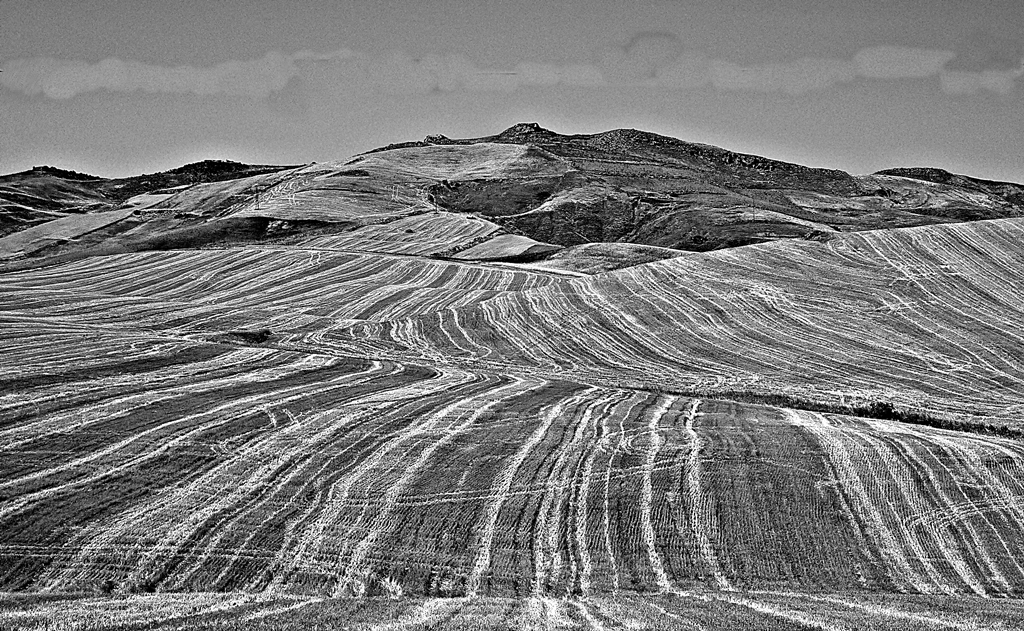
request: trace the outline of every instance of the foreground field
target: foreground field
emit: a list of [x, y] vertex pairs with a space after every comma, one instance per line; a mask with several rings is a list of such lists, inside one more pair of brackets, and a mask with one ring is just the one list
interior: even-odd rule
[[594, 598], [482, 598], [334, 599], [229, 593], [166, 594], [120, 597], [0, 596], [0, 623], [13, 630], [75, 629], [80, 631], [171, 630], [274, 630], [345, 629], [364, 631], [448, 629], [467, 630], [602, 629], [710, 630], [803, 631], [810, 629], [842, 629], [850, 631], [903, 631], [1015, 629], [1024, 614], [1024, 609], [1018, 601], [883, 595], [838, 596], [785, 593], [726, 594], [713, 592], [678, 592], [644, 596], [630, 595]]
[[422, 594], [452, 596], [492, 594], [581, 595], [707, 588], [843, 590], [878, 589], [927, 593], [1016, 595], [1024, 584], [1024, 511], [1019, 501], [1024, 448], [1018, 442], [878, 421], [551, 381], [248, 349], [167, 353], [166, 346], [124, 376], [125, 366], [103, 366], [111, 375], [70, 389], [65, 383], [35, 386], [36, 398], [4, 405], [7, 418], [22, 420], [0, 428], [4, 453], [0, 524], [7, 536], [0, 551], [0, 580], [6, 589], [139, 591], [208, 589], [331, 595]]

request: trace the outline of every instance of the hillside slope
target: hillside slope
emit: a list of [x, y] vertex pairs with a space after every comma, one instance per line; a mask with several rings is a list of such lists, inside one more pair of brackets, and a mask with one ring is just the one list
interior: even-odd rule
[[[241, 246], [215, 250], [138, 253], [88, 259], [0, 276], [0, 321], [7, 344], [0, 386], [0, 529], [4, 531], [0, 583], [4, 590], [227, 591], [333, 597], [399, 593], [432, 597], [562, 598], [586, 604], [616, 593], [698, 596], [782, 622], [802, 619], [800, 592], [854, 600], [876, 592], [1018, 596], [1024, 588], [1024, 519], [1019, 506], [1024, 449], [1019, 441], [984, 433], [999, 424], [1017, 429], [1024, 389], [1017, 349], [1024, 319], [1019, 244], [1024, 221], [999, 220], [843, 236], [827, 243], [781, 242], [665, 260], [577, 280], [531, 268], [296, 245]], [[815, 410], [814, 403], [838, 404], [882, 400], [963, 424], [971, 433]], [[753, 396], [783, 395], [782, 407], [759, 405]]]
[[875, 400], [982, 424], [995, 423], [1020, 427], [1024, 375], [1018, 351], [1024, 316], [1020, 277], [1024, 262], [1018, 243], [1024, 235], [1024, 220], [1013, 219], [844, 235], [829, 242], [781, 242], [680, 257], [500, 298], [457, 312], [446, 312], [421, 320], [353, 324], [344, 333], [345, 343], [396, 358], [432, 352], [466, 366], [519, 365], [585, 380], [700, 393], [726, 391], [754, 396], [782, 394], [822, 404], [869, 404]]
[[[618, 241], [559, 247], [519, 233], [506, 211], [521, 203], [537, 204], [550, 182], [601, 188], [550, 146], [486, 141], [413, 146], [368, 154], [350, 163], [319, 164], [156, 192], [120, 210], [90, 213], [5, 237], [15, 264], [0, 271], [0, 621], [3, 628], [458, 628], [945, 629], [1014, 628], [1020, 618], [1024, 579], [1024, 334], [1024, 217], [964, 221], [928, 214], [930, 226], [831, 233], [827, 240], [789, 239], [700, 253]], [[867, 181], [921, 207], [950, 209], [949, 182], [913, 183], [904, 175], [847, 176], [755, 162], [741, 168], [770, 171], [831, 217], [831, 201]], [[467, 191], [495, 204], [473, 210], [449, 203]]]
[[[533, 147], [537, 155], [547, 155], [547, 162], [520, 174], [451, 174], [431, 191], [437, 203], [447, 210], [483, 212], [508, 228], [539, 240], [562, 245], [616, 241], [702, 251], [785, 238], [827, 238], [836, 232], [915, 226], [956, 221], [1024, 216], [1024, 185], [981, 181], [961, 176], [935, 177], [939, 170], [893, 170], [870, 176], [854, 176], [838, 170], [811, 168], [629, 129], [592, 134], [562, 135], [529, 123], [516, 125], [497, 135], [473, 139], [454, 139], [429, 135], [425, 141], [391, 145], [368, 155], [407, 156], [438, 147], [447, 147], [454, 153], [485, 144], [504, 144]], [[921, 171], [933, 174], [922, 179]]]
[[0, 176], [0, 237], [49, 221], [67, 216], [109, 210], [126, 203], [135, 196], [189, 186], [194, 184], [232, 179], [285, 169], [293, 167], [262, 165], [249, 165], [228, 161], [206, 160], [167, 171], [124, 178], [109, 179], [42, 165], [23, 172]]

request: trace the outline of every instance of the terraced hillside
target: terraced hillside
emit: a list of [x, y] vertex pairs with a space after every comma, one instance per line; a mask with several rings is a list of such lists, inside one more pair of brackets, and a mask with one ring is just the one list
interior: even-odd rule
[[[515, 144], [489, 143], [463, 150], [445, 145], [372, 153], [353, 165], [323, 165], [184, 189], [131, 217], [146, 238], [191, 226], [255, 217], [292, 225], [248, 240], [204, 241], [205, 246], [94, 250], [87, 256], [36, 257], [35, 265], [0, 272], [0, 626], [7, 628], [393, 628], [1006, 629], [1019, 623], [1024, 582], [1024, 364], [1020, 352], [1024, 322], [1024, 219], [1012, 218], [834, 235], [829, 241], [786, 240], [703, 253], [607, 244], [563, 249], [546, 261], [522, 260], [542, 245], [481, 214], [436, 210], [431, 187], [456, 177], [529, 172], [555, 154]], [[108, 237], [127, 243], [130, 229]]]

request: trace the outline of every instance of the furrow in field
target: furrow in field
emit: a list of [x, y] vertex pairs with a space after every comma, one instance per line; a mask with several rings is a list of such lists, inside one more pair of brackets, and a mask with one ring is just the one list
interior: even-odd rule
[[934, 589], [932, 583], [913, 562], [924, 553], [919, 550], [909, 550], [900, 531], [900, 524], [889, 521], [884, 507], [872, 501], [872, 494], [868, 488], [876, 481], [869, 477], [872, 467], [861, 475], [857, 465], [859, 453], [853, 450], [831, 426], [828, 420], [821, 415], [789, 411], [790, 418], [793, 423], [805, 428], [818, 439], [840, 477], [837, 481], [857, 517], [867, 524], [866, 532], [880, 551], [896, 584], [921, 592], [929, 592]]
[[[1024, 340], [1024, 282], [1012, 282], [1024, 267], [1024, 256], [1011, 247], [1024, 221], [997, 221], [842, 236], [826, 245], [815, 243], [774, 243], [652, 263], [608, 274], [493, 297], [475, 307], [454, 307], [424, 319], [389, 320], [379, 325], [349, 324], [327, 337], [347, 338], [356, 345], [372, 339], [376, 354], [389, 339], [396, 357], [432, 356], [474, 365], [560, 372], [583, 381], [763, 393], [786, 391], [800, 397], [827, 402], [887, 400], [911, 409], [926, 405], [938, 414], [1011, 422], [1012, 410], [1024, 404], [1024, 364], [1015, 350]], [[912, 273], [914, 282], [895, 283]]]
[[[0, 507], [0, 519], [24, 508], [27, 504], [73, 487], [98, 480], [157, 456], [202, 432], [231, 421], [230, 413], [246, 409], [264, 400], [287, 400], [289, 395], [296, 398], [301, 397], [301, 386], [295, 386], [284, 390], [254, 395], [227, 402], [202, 412], [170, 420], [116, 442], [93, 453], [78, 457], [68, 462], [6, 481], [0, 482], [0, 489], [14, 488], [68, 473], [72, 474], [72, 479], [19, 495], [17, 500]], [[307, 356], [282, 369], [276, 376], [329, 366], [335, 361], [326, 357]], [[159, 444], [155, 450], [146, 451], [144, 443], [148, 437], [171, 431], [174, 439]], [[93, 472], [87, 465], [99, 460], [112, 460], [118, 463]]]
[[709, 569], [718, 588], [724, 590], [728, 590], [732, 587], [722, 571], [714, 547], [711, 543], [708, 533], [716, 530], [717, 526], [711, 510], [711, 505], [703, 488], [701, 480], [701, 440], [694, 426], [701, 401], [695, 399], [687, 410], [685, 427], [689, 442], [689, 453], [686, 470], [686, 487], [690, 508], [690, 523], [693, 537], [703, 562]]
[[[371, 570], [366, 565], [368, 553], [401, 516], [394, 514], [400, 498], [415, 477], [422, 474], [436, 452], [456, 440], [484, 415], [509, 396], [521, 394], [544, 383], [540, 382], [529, 383], [523, 380], [515, 380], [510, 383], [486, 391], [474, 397], [456, 400], [426, 418], [423, 424], [395, 440], [406, 442], [422, 436], [429, 442], [413, 460], [408, 453], [397, 459], [405, 469], [400, 476], [389, 484], [380, 501], [376, 503], [373, 521], [362, 540], [356, 545], [349, 558], [339, 588], [358, 593], [364, 588], [359, 581]], [[439, 440], [429, 441], [434, 436], [440, 436]]]
[[[646, 551], [648, 560], [654, 573], [656, 583], [661, 590], [666, 591], [671, 589], [672, 585], [666, 573], [660, 556], [655, 544], [655, 535], [652, 517], [653, 492], [652, 477], [652, 469], [659, 450], [663, 442], [659, 434], [659, 423], [679, 397], [668, 395], [660, 402], [658, 406], [651, 414], [648, 423], [648, 446], [645, 451], [644, 468], [640, 499], [641, 523], [641, 534]], [[694, 413], [699, 402], [694, 402], [693, 407]]]
[[479, 593], [484, 574], [490, 568], [492, 551], [491, 547], [499, 514], [507, 497], [517, 472], [554, 422], [560, 416], [568, 409], [580, 404], [594, 390], [590, 389], [559, 402], [543, 413], [540, 423], [523, 444], [502, 467], [492, 485], [491, 492], [492, 499], [487, 502], [482, 520], [478, 525], [478, 535], [474, 547], [476, 551], [474, 560], [467, 580], [466, 593], [471, 596]]
[[[556, 282], [550, 276], [513, 269], [372, 254], [319, 252], [317, 267], [309, 268], [310, 252], [284, 247], [274, 250], [265, 247], [162, 253], [142, 253], [105, 257], [102, 267], [90, 259], [61, 265], [59, 274], [47, 269], [6, 275], [3, 281], [10, 312], [52, 320], [74, 318], [76, 322], [98, 323], [118, 319], [151, 329], [215, 330], [255, 324], [282, 330], [316, 322], [315, 318], [382, 320], [413, 316], [455, 307], [465, 307], [507, 292], [518, 292]], [[53, 297], [33, 308], [31, 300], [36, 297]]]
[[349, 232], [307, 238], [294, 243], [296, 247], [321, 249], [335, 251], [369, 251], [413, 255], [435, 255], [470, 245], [500, 230], [496, 224], [474, 216], [441, 212], [430, 212], [407, 217], [381, 224], [368, 225]]
[[[591, 541], [597, 537], [596, 533], [588, 533], [588, 522], [592, 521], [594, 513], [600, 513], [603, 522], [607, 517], [605, 502], [597, 506], [591, 499], [591, 489], [592, 481], [595, 477], [594, 469], [597, 456], [610, 450], [612, 435], [608, 423], [610, 418], [614, 418], [614, 412], [628, 397], [623, 393], [613, 399], [603, 401], [599, 409], [588, 409], [593, 420], [597, 441], [587, 450], [579, 476], [579, 483], [573, 490], [572, 514], [573, 520], [574, 546], [579, 559], [574, 584], [580, 594], [586, 596], [590, 591], [593, 572]], [[609, 553], [608, 561], [614, 564], [614, 560], [610, 555], [610, 545], [604, 549]], [[610, 482], [610, 468], [606, 480]], [[605, 543], [602, 536], [601, 541]]]
[[[224, 457], [219, 464], [206, 471], [187, 472], [179, 482], [154, 498], [120, 513], [115, 519], [96, 525], [96, 529], [84, 529], [65, 546], [63, 558], [58, 561], [43, 580], [52, 587], [84, 582], [99, 563], [109, 560], [125, 542], [142, 537], [147, 543], [144, 548], [138, 548], [120, 561], [136, 573], [128, 579], [141, 583], [169, 559], [173, 559], [178, 571], [177, 580], [187, 580], [190, 574], [184, 556], [192, 557], [193, 562], [201, 564], [206, 555], [193, 549], [183, 553], [179, 548], [197, 533], [210, 530], [210, 520], [221, 514], [245, 514], [251, 499], [275, 489], [277, 476], [287, 469], [289, 459], [302, 460], [308, 447], [299, 442], [300, 450], [295, 451], [297, 425], [279, 426], [269, 419], [271, 425], [223, 450]], [[297, 404], [307, 395], [307, 388], [299, 386], [237, 401], [236, 406], [255, 407], [257, 411]], [[367, 381], [396, 374], [401, 368], [376, 364], [323, 386], [321, 392], [347, 390]], [[231, 415], [223, 415], [224, 409], [217, 408], [207, 413], [216, 424], [230, 421]], [[179, 437], [157, 445], [157, 451], [171, 451]], [[206, 428], [197, 420], [201, 415], [193, 415], [199, 428], [191, 430], [193, 434]], [[118, 465], [124, 467], [140, 464], [128, 462]], [[314, 425], [309, 428], [316, 437]]]
[[955, 434], [880, 421], [852, 424], [852, 420], [830, 420], [816, 413], [789, 412], [791, 420], [813, 434], [824, 447], [839, 476], [837, 482], [856, 518], [867, 525], [865, 532], [877, 547], [895, 583], [923, 593], [972, 591], [981, 595], [1014, 593], [1022, 578], [1018, 558], [1021, 527], [1020, 483], [1011, 486], [999, 476], [1003, 461], [1020, 468], [1022, 455], [1015, 442], [998, 439], [967, 437], [953, 439]]

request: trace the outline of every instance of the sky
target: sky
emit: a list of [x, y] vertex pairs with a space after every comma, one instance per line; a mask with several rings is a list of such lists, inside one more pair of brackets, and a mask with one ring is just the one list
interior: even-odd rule
[[340, 160], [375, 147], [439, 133], [452, 137], [490, 136], [518, 122], [534, 122], [559, 133], [593, 133], [618, 128], [633, 128], [802, 164], [865, 173], [898, 166], [932, 166], [987, 179], [1024, 182], [1024, 0], [647, 0], [643, 2], [611, 0], [313, 0], [309, 1], [173, 0], [0, 0], [0, 174], [47, 164], [108, 177], [159, 171], [206, 158], [267, 164], [297, 164]]

